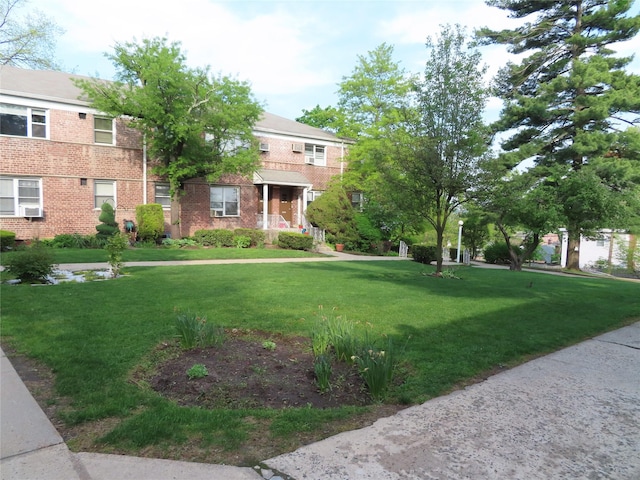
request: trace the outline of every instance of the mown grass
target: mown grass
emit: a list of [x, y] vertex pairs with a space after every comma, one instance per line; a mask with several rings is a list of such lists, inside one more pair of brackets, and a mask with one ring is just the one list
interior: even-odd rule
[[[123, 262], [154, 261], [230, 259], [285, 258], [322, 257], [326, 255], [306, 251], [264, 248], [246, 248], [242, 249], [232, 248], [159, 248], [129, 248], [123, 254]], [[90, 263], [107, 262], [108, 255], [105, 249], [85, 249], [67, 248], [61, 249], [51, 249], [54, 258], [54, 262], [58, 264], [65, 263]], [[0, 258], [0, 264], [5, 264], [14, 252], [3, 252]]]
[[533, 356], [547, 353], [640, 319], [640, 284], [630, 282], [462, 267], [457, 270], [460, 280], [431, 277], [432, 269], [410, 261], [375, 262], [328, 262], [127, 268], [128, 276], [111, 281], [36, 287], [0, 285], [2, 308], [2, 338], [18, 350], [48, 364], [55, 372], [57, 393], [72, 398], [73, 405], [65, 411], [64, 419], [72, 424], [108, 417], [122, 417], [122, 421], [100, 441], [132, 453], [151, 445], [173, 445], [196, 439], [203, 448], [211, 444], [233, 450], [251, 435], [254, 422], [269, 421], [272, 437], [282, 439], [296, 432], [320, 430], [324, 422], [353, 415], [363, 409], [208, 410], [182, 408], [129, 381], [130, 372], [147, 358], [156, 345], [173, 337], [176, 311], [190, 311], [206, 316], [209, 321], [228, 328], [250, 328], [290, 334], [311, 335], [320, 305], [368, 328], [374, 334], [388, 334], [396, 345], [406, 345], [400, 354], [404, 383], [392, 387], [387, 402], [418, 403], [447, 392], [452, 388], [498, 366], [513, 366]]

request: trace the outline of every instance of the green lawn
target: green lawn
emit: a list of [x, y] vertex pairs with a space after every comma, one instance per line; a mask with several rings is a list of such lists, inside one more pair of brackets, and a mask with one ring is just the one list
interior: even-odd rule
[[[249, 248], [243, 249], [229, 248], [133, 248], [125, 251], [123, 257], [125, 262], [144, 261], [229, 259], [285, 258], [322, 257], [326, 255], [296, 250], [261, 248]], [[51, 250], [54, 256], [54, 262], [59, 264], [64, 263], [84, 263], [107, 262], [108, 255], [105, 249], [92, 249], [56, 248]], [[13, 252], [3, 252], [0, 258], [0, 263], [5, 264]]]
[[391, 335], [396, 345], [404, 345], [402, 373], [409, 376], [391, 391], [387, 402], [421, 402], [451, 390], [457, 385], [498, 366], [512, 366], [536, 355], [547, 353], [640, 319], [640, 283], [465, 267], [458, 269], [459, 280], [430, 277], [431, 268], [410, 261], [384, 262], [322, 262], [274, 264], [240, 264], [179, 267], [125, 268], [128, 276], [112, 281], [37, 287], [1, 285], [0, 290], [2, 306], [2, 338], [19, 350], [46, 363], [55, 371], [57, 392], [73, 400], [64, 417], [67, 422], [76, 423], [116, 416], [122, 419], [103, 440], [109, 445], [134, 454], [151, 445], [178, 445], [190, 442], [236, 448], [251, 434], [256, 420], [270, 422], [274, 442], [293, 431], [321, 429], [324, 422], [359, 412], [354, 408], [311, 412], [294, 408], [281, 411], [209, 410], [181, 408], [127, 381], [131, 370], [145, 361], [156, 345], [173, 337], [174, 310], [197, 312], [223, 327], [259, 329], [290, 334], [309, 335], [320, 305], [362, 325], [370, 323], [375, 334]]

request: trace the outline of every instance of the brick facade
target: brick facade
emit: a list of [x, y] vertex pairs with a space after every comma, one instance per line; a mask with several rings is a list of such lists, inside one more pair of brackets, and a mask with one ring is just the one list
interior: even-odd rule
[[[63, 82], [71, 83], [70, 74], [26, 70], [2, 67], [3, 83], [0, 87], [0, 103], [47, 109], [48, 135], [46, 139], [0, 134], [0, 178], [41, 179], [42, 218], [26, 218], [15, 214], [0, 216], [0, 229], [14, 231], [18, 239], [49, 238], [64, 233], [95, 234], [100, 210], [95, 207], [95, 181], [106, 180], [115, 182], [115, 200], [116, 220], [122, 225], [123, 219], [135, 219], [135, 206], [145, 202], [144, 189], [146, 179], [146, 203], [155, 202], [155, 184], [162, 181], [151, 173], [152, 159], [148, 159], [147, 178], [144, 178], [142, 142], [139, 133], [127, 127], [121, 119], [114, 122], [115, 146], [96, 144], [94, 140], [94, 112], [76, 97], [66, 102], [59, 101], [62, 94], [51, 93], [51, 98], [43, 100], [42, 93], [25, 91], [16, 94], [15, 89], [26, 82], [19, 82], [19, 77], [27, 75], [32, 80], [42, 76], [43, 85], [53, 85], [57, 80], [61, 92], [74, 90]], [[265, 118], [255, 126], [255, 133], [261, 142], [269, 143], [269, 151], [261, 153], [262, 168], [274, 171], [297, 172], [307, 180], [299, 184], [269, 185], [269, 214], [279, 215], [282, 209], [297, 210], [290, 214], [293, 222], [301, 221], [299, 211], [307, 205], [304, 196], [306, 184], [316, 191], [324, 191], [330, 178], [341, 173], [344, 147], [340, 139], [324, 131], [265, 113]], [[236, 217], [212, 217], [210, 210], [210, 186], [202, 179], [195, 179], [185, 183], [185, 193], [180, 202], [181, 234], [188, 237], [201, 228], [256, 228], [261, 217], [263, 185], [254, 184], [254, 178], [243, 178], [236, 175], [223, 177], [217, 184], [240, 186], [240, 215]], [[304, 153], [292, 152], [292, 143], [309, 143], [325, 146], [326, 166], [306, 165]], [[170, 211], [165, 209], [166, 230], [169, 231]]]

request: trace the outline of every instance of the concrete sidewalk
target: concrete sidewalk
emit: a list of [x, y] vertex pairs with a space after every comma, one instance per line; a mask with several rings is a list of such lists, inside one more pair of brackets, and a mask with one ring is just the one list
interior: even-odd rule
[[407, 409], [360, 430], [347, 432], [266, 461], [267, 465], [297, 479], [314, 480], [372, 479], [381, 480], [414, 479], [507, 479], [511, 480], [584, 479], [640, 480], [640, 322], [516, 367], [470, 387]]

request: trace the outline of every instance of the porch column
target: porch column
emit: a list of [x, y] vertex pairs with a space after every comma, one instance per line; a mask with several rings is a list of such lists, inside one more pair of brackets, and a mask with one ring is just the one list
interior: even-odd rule
[[[309, 187], [304, 187], [303, 189], [302, 204], [301, 206], [302, 210], [302, 215], [300, 218], [300, 222], [306, 229], [307, 225], [303, 221], [303, 217], [306, 211], [307, 207], [307, 196], [309, 191]], [[304, 218], [304, 221], [306, 221], [306, 218]]]
[[269, 189], [268, 184], [263, 184], [263, 229], [266, 230], [268, 229], [268, 216], [269, 196]]

